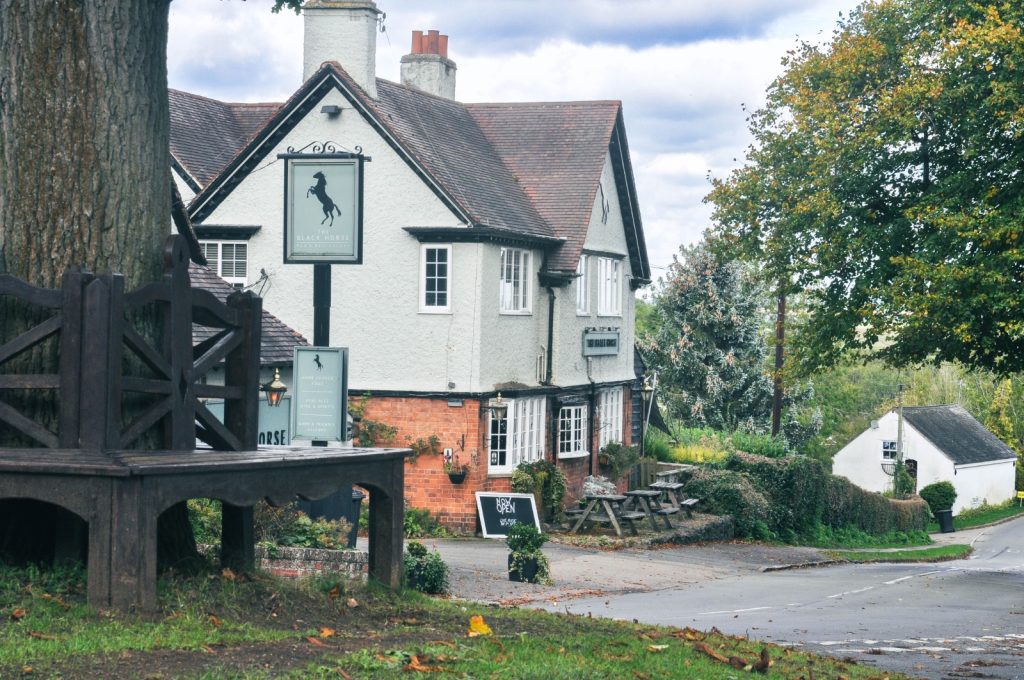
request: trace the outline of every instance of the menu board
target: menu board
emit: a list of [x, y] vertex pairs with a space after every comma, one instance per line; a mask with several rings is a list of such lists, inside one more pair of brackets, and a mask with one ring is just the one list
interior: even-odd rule
[[346, 433], [348, 348], [310, 347], [295, 347], [293, 353], [293, 372], [294, 392], [291, 414], [291, 439], [307, 439], [315, 441], [344, 441]]

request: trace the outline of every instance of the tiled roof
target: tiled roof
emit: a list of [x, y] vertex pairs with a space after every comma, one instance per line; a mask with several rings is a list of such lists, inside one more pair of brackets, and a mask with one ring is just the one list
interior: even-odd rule
[[521, 188], [557, 236], [564, 238], [566, 242], [547, 266], [552, 269], [575, 270], [587, 233], [587, 229], [620, 103], [616, 101], [465, 104], [467, 110], [515, 176]]
[[[291, 364], [293, 356], [293, 347], [297, 345], [306, 346], [310, 344], [298, 331], [293, 330], [267, 311], [263, 310], [262, 321], [260, 362], [262, 366]], [[189, 273], [192, 283], [197, 287], [208, 291], [224, 302], [229, 295], [237, 290], [207, 267], [191, 263], [189, 269]], [[193, 324], [193, 343], [197, 344], [211, 337], [215, 331], [208, 327]]]
[[379, 78], [377, 84], [379, 99], [375, 102], [385, 124], [411, 149], [430, 172], [466, 210], [477, 225], [548, 237], [555, 235], [551, 227], [540, 215], [516, 177], [485, 135], [466, 106], [460, 103], [426, 94]]
[[1016, 458], [1016, 454], [977, 420], [961, 407], [956, 405], [940, 405], [938, 406], [904, 407], [903, 411], [904, 419], [914, 428], [954, 461], [955, 465], [964, 465]]
[[[377, 78], [378, 99], [370, 98], [338, 64], [325, 63], [284, 105], [258, 104], [267, 114], [260, 133], [244, 135], [235, 106], [172, 91], [172, 137], [184, 136], [171, 144], [175, 155], [204, 186], [189, 208], [195, 219], [202, 222], [251, 166], [289, 129], [295, 109], [309, 110], [309, 97], [318, 98], [332, 77], [349, 100], [366, 112], [374, 124], [427, 180], [434, 183], [436, 193], [474, 227], [542, 239], [563, 240], [545, 260], [546, 270], [574, 272], [587, 232], [587, 228], [606, 154], [611, 150], [617, 181], [626, 185], [619, 188], [634, 279], [649, 280], [650, 273], [630, 167], [624, 143], [620, 102], [608, 101], [519, 104], [462, 104]], [[215, 129], [220, 123], [233, 131], [219, 136], [208, 130], [192, 133], [181, 128], [192, 123]], [[178, 154], [200, 154], [206, 142], [211, 160], [182, 160]]]
[[170, 89], [168, 93], [170, 105], [171, 152], [181, 165], [203, 187], [218, 174], [244, 145], [260, 130], [275, 111], [280, 107], [280, 103], [264, 103], [250, 104], [222, 102], [186, 92]]

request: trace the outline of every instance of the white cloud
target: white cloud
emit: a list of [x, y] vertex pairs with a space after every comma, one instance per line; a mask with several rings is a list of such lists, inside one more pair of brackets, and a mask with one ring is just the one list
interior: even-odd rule
[[[851, 8], [852, 0], [692, 0], [634, 0], [628, 3], [614, 0], [506, 0], [500, 3], [483, 3], [478, 0], [377, 0], [387, 14], [386, 31], [378, 41], [378, 76], [398, 81], [400, 57], [409, 51], [411, 30], [437, 29], [450, 36], [449, 53], [458, 66], [457, 97], [463, 101], [510, 101], [622, 99], [650, 259], [657, 268], [668, 264], [681, 243], [694, 243], [708, 225], [711, 209], [701, 202], [708, 190], [707, 173], [721, 177], [740, 164], [749, 141], [742, 103], [750, 110], [762, 104], [765, 88], [780, 71], [780, 60], [798, 37], [817, 41], [829, 37], [840, 10]], [[272, 15], [261, 2], [177, 0], [172, 3], [169, 66], [170, 85], [229, 101], [282, 101], [300, 85], [303, 20], [288, 13]]]

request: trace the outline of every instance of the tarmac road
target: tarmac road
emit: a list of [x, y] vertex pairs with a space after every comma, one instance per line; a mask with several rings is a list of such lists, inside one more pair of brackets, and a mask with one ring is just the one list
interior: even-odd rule
[[1024, 518], [998, 526], [932, 537], [943, 543], [973, 543], [976, 552], [967, 560], [921, 565], [837, 565], [789, 569], [793, 565], [824, 563], [827, 559], [815, 549], [740, 543], [724, 543], [645, 550], [606, 551], [555, 544], [545, 545], [555, 583], [551, 586], [508, 582], [506, 569], [507, 551], [503, 541], [483, 539], [425, 540], [427, 546], [437, 548], [451, 569], [451, 591], [458, 598], [662, 624], [719, 630], [786, 644], [928, 678], [1024, 678]]

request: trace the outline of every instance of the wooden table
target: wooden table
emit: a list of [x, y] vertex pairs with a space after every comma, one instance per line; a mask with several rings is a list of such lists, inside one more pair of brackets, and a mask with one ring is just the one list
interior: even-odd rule
[[646, 516], [651, 526], [652, 530], [658, 531], [658, 527], [655, 520], [655, 516], [660, 516], [663, 520], [665, 524], [665, 528], [671, 530], [672, 526], [667, 515], [677, 513], [678, 509], [671, 507], [662, 507], [660, 502], [661, 490], [632, 490], [624, 492], [629, 499], [637, 504]]
[[[624, 495], [597, 495], [589, 494], [584, 497], [588, 502], [586, 507], [569, 532], [575, 533], [586, 524], [596, 522], [610, 524], [618, 536], [622, 537], [622, 529], [620, 525], [620, 520], [626, 523], [634, 536], [638, 535], [633, 521], [644, 517], [644, 513], [625, 510], [622, 506], [629, 497]], [[599, 514], [594, 512], [599, 506], [604, 514]]]

